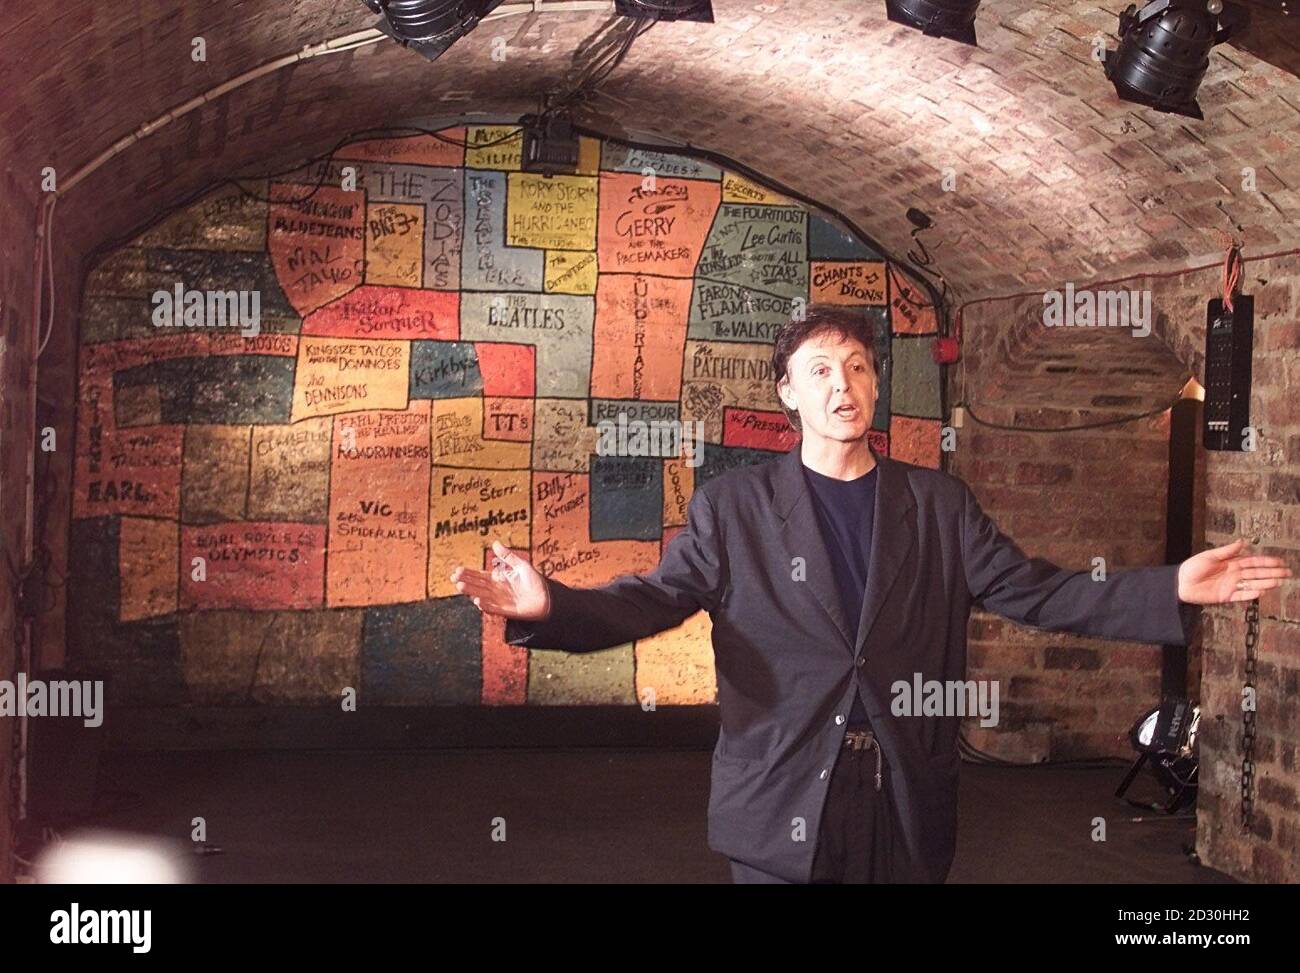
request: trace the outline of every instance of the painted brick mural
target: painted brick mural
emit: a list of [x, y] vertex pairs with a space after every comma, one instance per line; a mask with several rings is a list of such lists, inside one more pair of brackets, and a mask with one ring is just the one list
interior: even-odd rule
[[[732, 171], [689, 158], [583, 137], [579, 173], [548, 178], [521, 171], [518, 127], [485, 124], [407, 137], [357, 140], [290, 174], [220, 186], [111, 253], [90, 273], [82, 304], [68, 624], [70, 658], [108, 673], [110, 699], [141, 703], [264, 704], [334, 702], [351, 686], [368, 705], [635, 703], [646, 686], [660, 704], [712, 703], [715, 691], [707, 614], [633, 645], [578, 655], [506, 646], [501, 619], [484, 619], [447, 579], [455, 564], [486, 566], [493, 537], [526, 553], [545, 574], [584, 587], [652, 569], [684, 518], [693, 487], [736, 466], [767, 461], [797, 443], [780, 410], [770, 371], [770, 341], [797, 299], [858, 306], [876, 324], [883, 383], [871, 436], [895, 458], [939, 466], [940, 374], [928, 351], [936, 319], [914, 281], [831, 218]], [[703, 438], [700, 453], [599, 450], [601, 422], [696, 422]]]

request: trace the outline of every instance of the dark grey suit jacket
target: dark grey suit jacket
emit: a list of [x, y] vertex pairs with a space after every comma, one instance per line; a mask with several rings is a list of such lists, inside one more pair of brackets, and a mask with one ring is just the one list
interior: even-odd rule
[[1024, 554], [982, 510], [968, 485], [953, 475], [880, 456], [871, 558], [861, 618], [849, 619], [841, 605], [796, 445], [787, 454], [764, 463], [729, 471], [697, 487], [688, 506], [688, 526], [670, 541], [656, 570], [644, 575], [624, 575], [596, 589], [575, 588], [547, 578], [553, 612], [541, 623], [507, 622], [505, 639], [512, 644], [586, 652], [628, 643], [679, 624], [700, 609], [711, 614], [721, 729], [713, 755], [707, 834], [711, 849], [789, 880], [806, 883], [811, 875], [821, 811], [854, 696], [858, 691], [882, 746], [908, 855], [895, 880], [943, 882], [955, 851], [959, 716], [892, 716], [890, 687], [898, 680], [965, 680], [968, 615], [974, 603], [1027, 626], [1150, 643], [1188, 644], [1196, 609], [1177, 600], [1177, 565], [1108, 572], [1105, 582]]

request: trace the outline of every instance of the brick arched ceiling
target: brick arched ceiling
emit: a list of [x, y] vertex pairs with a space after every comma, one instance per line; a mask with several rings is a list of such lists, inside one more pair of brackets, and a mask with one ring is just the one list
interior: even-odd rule
[[1124, 414], [1137, 414], [1168, 407], [1187, 378], [1187, 368], [1161, 340], [1135, 341], [1131, 332], [1116, 328], [1076, 328], [1048, 329], [1041, 326], [1042, 303], [1030, 301], [1021, 311], [1019, 322], [1032, 321], [1037, 314], [1039, 326], [1021, 327], [1002, 358], [995, 360], [986, 374], [978, 376], [980, 400], [1026, 407], [1038, 406], [1060, 410], [1117, 410]]
[[[607, 132], [651, 132], [720, 152], [838, 209], [900, 256], [910, 248], [907, 207], [917, 206], [934, 217], [935, 263], [964, 297], [1174, 265], [1220, 252], [1231, 214], [1249, 251], [1295, 246], [1300, 239], [1300, 20], [1278, 0], [1250, 0], [1256, 22], [1240, 41], [1217, 48], [1200, 94], [1206, 121], [1193, 121], [1119, 101], [1090, 52], [1098, 33], [1113, 47], [1120, 0], [984, 0], [977, 21], [979, 48], [923, 36], [886, 21], [883, 1], [715, 0], [716, 24], [660, 23], [638, 40], [624, 62], [577, 115], [579, 121]], [[609, 5], [589, 4], [591, 11], [542, 14], [521, 34], [522, 15], [483, 25], [434, 64], [389, 42], [300, 64], [223, 96], [138, 142], [60, 200], [56, 245], [85, 251], [137, 228], [144, 220], [214, 180], [286, 164], [327, 150], [352, 129], [478, 111], [499, 115], [536, 110], [536, 96], [564, 81], [576, 46], [605, 22]], [[374, 23], [358, 0], [271, 0], [177, 4], [169, 0], [78, 5], [50, 17], [39, 5], [7, 4], [0, 16], [0, 150], [7, 191], [34, 200], [42, 165], [69, 174], [148, 120], [264, 62]], [[206, 42], [207, 62], [190, 59], [195, 36]], [[1254, 169], [1256, 190], [1243, 189], [1242, 167]], [[490, 56], [498, 37], [508, 40], [504, 61]], [[946, 169], [956, 179], [954, 192], [942, 188]]]

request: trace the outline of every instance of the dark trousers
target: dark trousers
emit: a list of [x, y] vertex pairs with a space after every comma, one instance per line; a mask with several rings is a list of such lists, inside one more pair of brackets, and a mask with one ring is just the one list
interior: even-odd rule
[[[873, 748], [855, 750], [841, 749], [834, 767], [821, 819], [810, 884], [864, 884], [900, 881], [896, 876], [904, 856], [893, 815], [887, 761], [882, 760], [882, 783], [880, 792], [875, 789], [877, 751]], [[736, 860], [731, 858], [733, 884], [796, 884]]]

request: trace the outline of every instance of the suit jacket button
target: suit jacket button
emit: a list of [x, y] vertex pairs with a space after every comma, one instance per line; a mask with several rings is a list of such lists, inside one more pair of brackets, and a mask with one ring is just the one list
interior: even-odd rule
[[829, 772], [827, 769], [823, 769], [819, 775], [819, 779], [825, 780], [827, 777]]
[[864, 666], [866, 661], [864, 656], [859, 656], [856, 661], [856, 665], [860, 668]]
[[845, 721], [845, 717], [841, 714], [837, 714], [835, 717], [835, 721], [836, 725], [842, 725]]

